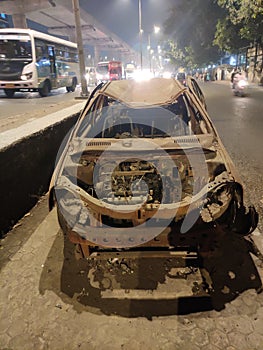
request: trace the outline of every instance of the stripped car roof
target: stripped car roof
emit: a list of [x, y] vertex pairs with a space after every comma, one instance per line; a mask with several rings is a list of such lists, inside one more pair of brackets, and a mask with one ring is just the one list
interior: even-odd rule
[[145, 106], [166, 105], [174, 101], [182, 92], [187, 89], [180, 84], [174, 79], [153, 78], [149, 81], [145, 81], [125, 80], [115, 81], [114, 84], [109, 83], [104, 86], [101, 91], [103, 94], [118, 100], [126, 104], [126, 105], [142, 107]]

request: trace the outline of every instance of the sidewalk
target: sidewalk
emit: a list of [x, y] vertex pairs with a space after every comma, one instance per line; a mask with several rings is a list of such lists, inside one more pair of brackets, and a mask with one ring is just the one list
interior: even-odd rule
[[[87, 273], [77, 265], [73, 257], [67, 262], [63, 261], [63, 237], [58, 225], [55, 210], [51, 212], [37, 224], [35, 222], [35, 229], [26, 240], [20, 240], [19, 230], [23, 228], [24, 222], [35, 217], [38, 213], [35, 211], [21, 221], [14, 234], [10, 234], [2, 243], [2, 250], [10, 252], [0, 272], [1, 287], [0, 292], [0, 307], [1, 311], [0, 328], [0, 349], [27, 350], [138, 350], [146, 349], [161, 350], [263, 350], [263, 293], [257, 295], [255, 290], [248, 290], [241, 294], [232, 302], [227, 304], [225, 309], [219, 312], [215, 310], [178, 315], [174, 312], [178, 306], [179, 299], [173, 298], [153, 299], [149, 291], [148, 298], [141, 301], [132, 298], [126, 290], [125, 299], [111, 298], [107, 295], [95, 293], [93, 288], [87, 286]], [[170, 282], [166, 280], [163, 284], [159, 285], [156, 294], [168, 287]], [[173, 279], [174, 288], [187, 280]], [[70, 289], [76, 291], [70, 295], [64, 291]], [[38, 208], [47, 204], [46, 198]], [[258, 267], [262, 279], [262, 268]]]

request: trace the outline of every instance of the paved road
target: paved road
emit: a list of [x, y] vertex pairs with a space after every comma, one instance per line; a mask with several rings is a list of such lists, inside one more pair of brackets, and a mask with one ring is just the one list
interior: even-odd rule
[[[52, 113], [56, 112], [61, 109], [68, 107], [80, 102], [81, 90], [79, 85], [74, 93], [66, 93], [64, 88], [53, 90], [48, 97], [41, 98], [37, 92], [33, 93], [28, 92], [28, 93], [17, 92], [13, 98], [7, 98], [2, 90], [0, 90], [0, 132], [12, 129], [31, 121]], [[89, 91], [92, 91], [93, 87], [89, 87]]]
[[207, 102], [210, 115], [216, 126], [221, 138], [228, 150], [234, 158], [242, 159], [242, 157], [250, 162], [258, 165], [262, 174], [263, 172], [262, 150], [263, 144], [262, 138], [263, 122], [263, 86], [252, 85], [249, 90], [249, 95], [245, 97], [241, 97], [233, 96], [233, 93], [228, 82], [220, 82], [203, 83], [202, 87], [208, 98]]
[[[92, 349], [113, 350], [117, 349], [136, 350], [140, 349], [203, 350], [263, 350], [263, 293], [257, 294], [255, 288], [259, 278], [263, 279], [263, 269], [258, 259], [250, 256], [241, 240], [226, 242], [222, 264], [216, 274], [219, 276], [224, 273], [228, 275], [228, 284], [221, 287], [221, 297], [230, 300], [222, 310], [216, 312], [214, 308], [217, 297], [211, 298], [193, 291], [200, 279], [199, 270], [181, 268], [178, 279], [177, 270], [169, 260], [164, 261], [156, 260], [139, 261], [133, 265], [106, 263], [103, 270], [107, 272], [106, 278], [102, 277], [101, 281], [106, 287], [110, 271], [116, 272], [117, 287], [112, 290], [98, 291], [95, 279], [90, 285], [87, 278], [101, 273], [100, 269], [83, 262], [77, 262], [74, 257], [72, 246], [67, 242], [63, 251], [63, 236], [58, 226], [55, 211], [48, 213], [46, 196], [31, 210], [1, 242], [0, 337], [0, 349], [25, 350], [45, 349], [58, 350]], [[262, 193], [262, 181], [260, 187], [260, 164], [255, 169], [256, 159], [247, 157], [246, 146], [239, 155], [238, 146], [234, 147], [234, 140], [239, 141], [228, 128], [229, 124], [221, 120], [226, 119], [224, 105], [233, 106], [226, 86], [210, 84], [204, 87], [207, 92], [209, 110], [218, 126], [229, 135], [223, 139], [226, 146], [233, 145], [232, 152], [244, 179], [250, 199], [260, 208], [259, 197]], [[261, 233], [257, 229], [253, 237], [262, 251], [263, 243]], [[217, 96], [225, 96], [225, 100], [212, 103], [215, 90], [222, 92]], [[228, 287], [237, 294], [228, 293]], [[230, 247], [235, 243], [236, 250]], [[236, 127], [234, 121], [231, 126]], [[123, 289], [125, 285], [130, 288]]]
[[228, 82], [224, 81], [220, 82], [203, 83], [202, 87], [207, 98], [208, 111], [214, 123], [225, 146], [234, 162], [245, 185], [245, 198], [248, 204], [255, 205], [259, 213], [260, 218], [259, 227], [263, 233], [263, 159], [262, 155], [263, 143], [262, 133], [263, 129], [263, 87], [252, 85], [249, 90], [249, 96], [243, 98], [234, 96]]

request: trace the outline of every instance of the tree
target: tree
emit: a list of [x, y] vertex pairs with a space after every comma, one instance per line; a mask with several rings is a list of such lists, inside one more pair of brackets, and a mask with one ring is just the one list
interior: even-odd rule
[[175, 42], [171, 40], [168, 40], [165, 45], [164, 49], [165, 53], [165, 58], [169, 60], [172, 65], [179, 66], [184, 66], [184, 54], [182, 50], [180, 50]]
[[[262, 69], [263, 71], [263, 4], [262, 0], [218, 0], [218, 5], [227, 11], [227, 14], [224, 22], [218, 23], [214, 44], [215, 42], [220, 48], [225, 49], [222, 38], [228, 35], [231, 39], [227, 48], [233, 52], [237, 47], [242, 45], [244, 47], [253, 46], [254, 54], [252, 66], [253, 72], [253, 81], [257, 74], [260, 80], [263, 84]], [[261, 61], [260, 63], [258, 53], [261, 52]]]
[[252, 42], [255, 40], [262, 43], [263, 35], [263, 5], [262, 0], [218, 0], [218, 5], [227, 10], [227, 14], [226, 18], [234, 25], [234, 29], [237, 31], [241, 38]]
[[216, 27], [215, 40], [214, 38], [213, 44], [218, 46], [222, 51], [235, 53], [239, 51], [240, 48], [249, 46], [250, 42], [248, 39], [243, 39], [240, 33], [242, 27], [240, 24], [236, 25], [233, 25], [233, 24], [227, 16], [226, 18], [218, 20]]
[[[217, 62], [219, 60], [221, 53], [218, 47], [213, 44], [217, 21], [224, 16], [226, 12], [223, 8], [219, 7], [216, 1], [212, 0], [177, 0], [175, 5], [171, 10], [170, 15], [164, 24], [165, 32], [167, 35], [171, 36], [174, 43], [173, 49], [179, 50], [181, 56], [183, 55], [184, 66], [201, 66]], [[174, 54], [176, 51], [171, 50], [170, 55]]]

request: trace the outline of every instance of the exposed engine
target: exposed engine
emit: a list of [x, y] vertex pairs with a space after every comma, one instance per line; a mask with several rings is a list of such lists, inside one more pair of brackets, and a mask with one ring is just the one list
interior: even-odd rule
[[[133, 204], [142, 203], [142, 202], [159, 204], [160, 203], [173, 203], [181, 200], [186, 196], [193, 194], [193, 173], [190, 165], [182, 160], [177, 160], [173, 168], [169, 167], [165, 168], [162, 161], [156, 160], [152, 162], [137, 159], [133, 159], [118, 163], [111, 161], [100, 166], [93, 163], [92, 167], [86, 160], [81, 159], [80, 162], [82, 165], [78, 170], [78, 175], [79, 185], [89, 193], [107, 203], [122, 204], [126, 203]], [[89, 185], [87, 189], [87, 182]]]

